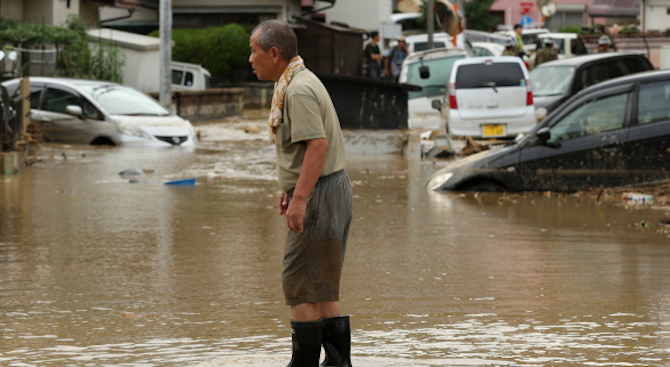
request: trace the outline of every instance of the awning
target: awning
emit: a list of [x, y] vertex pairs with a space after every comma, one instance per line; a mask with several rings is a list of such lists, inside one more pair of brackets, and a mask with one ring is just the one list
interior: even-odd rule
[[640, 0], [594, 0], [589, 9], [589, 17], [593, 18], [597, 17], [612, 18], [637, 18], [640, 13]]

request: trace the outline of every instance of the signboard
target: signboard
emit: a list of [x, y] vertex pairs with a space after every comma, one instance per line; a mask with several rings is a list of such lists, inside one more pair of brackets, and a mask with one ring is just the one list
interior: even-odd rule
[[534, 2], [528, 2], [522, 1], [524, 2], [520, 2], [521, 8], [523, 12], [523, 14], [529, 14], [529, 13], [531, 9], [534, 5]]
[[532, 18], [528, 16], [525, 16], [521, 18], [520, 23], [523, 27], [529, 27], [531, 26], [533, 22]]

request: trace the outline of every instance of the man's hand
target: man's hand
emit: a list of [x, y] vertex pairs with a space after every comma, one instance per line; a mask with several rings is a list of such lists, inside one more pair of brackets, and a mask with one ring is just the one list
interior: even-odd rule
[[306, 210], [306, 201], [297, 200], [295, 199], [291, 200], [285, 212], [286, 221], [288, 226], [290, 230], [297, 234], [301, 234], [303, 231], [303, 222]]
[[279, 198], [278, 205], [279, 211], [279, 215], [283, 215], [286, 213], [288, 206], [289, 202], [289, 198], [286, 192], [282, 192]]

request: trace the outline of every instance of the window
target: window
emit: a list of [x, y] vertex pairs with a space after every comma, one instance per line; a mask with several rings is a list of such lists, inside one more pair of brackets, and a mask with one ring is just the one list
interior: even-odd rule
[[185, 75], [184, 85], [188, 86], [192, 86], [193, 84], [194, 78], [194, 74], [190, 72], [186, 72]]
[[625, 115], [628, 97], [628, 93], [622, 93], [620, 94], [598, 98], [586, 102], [573, 110], [550, 128], [551, 136], [548, 142], [557, 142], [591, 135], [614, 130], [622, 128], [625, 120]]
[[181, 85], [182, 83], [183, 76], [184, 72], [180, 70], [175, 70], [173, 69], [171, 75], [172, 73], [171, 82], [172, 84]]
[[474, 56], [494, 56], [492, 52], [491, 53], [488, 49], [481, 47], [475, 47], [474, 50]]
[[39, 109], [40, 106], [39, 105], [41, 93], [41, 90], [34, 90], [36, 91], [31, 91], [30, 97], [30, 101], [31, 109]]
[[57, 89], [49, 88], [47, 91], [46, 110], [49, 111], [61, 113], [66, 113], [66, 106], [72, 105], [81, 106], [81, 98], [75, 95], [65, 91]]
[[650, 83], [641, 85], [639, 90], [638, 111], [638, 124], [645, 124], [670, 119], [670, 81], [664, 81], [662, 82]]
[[578, 38], [576, 39], [571, 39], [570, 41], [571, 53], [574, 55], [583, 55], [587, 54], [587, 50], [582, 40]]
[[498, 63], [489, 63], [462, 65], [458, 68], [456, 76], [455, 85], [456, 89], [487, 88], [494, 87], [525, 86], [526, 79], [519, 63], [506, 63], [500, 62]]
[[580, 81], [582, 88], [610, 79], [609, 70], [608, 64], [604, 63], [600, 63], [598, 64], [592, 65], [583, 70], [580, 76]]
[[422, 62], [417, 62], [409, 63], [407, 67], [407, 84], [417, 85], [422, 87], [422, 91], [409, 91], [408, 98], [412, 99], [430, 96], [440, 96], [444, 94], [448, 80], [454, 64], [456, 61], [465, 57], [465, 55], [457, 55], [423, 61], [423, 65], [430, 67], [430, 77], [426, 79], [421, 79], [419, 70], [422, 65]]

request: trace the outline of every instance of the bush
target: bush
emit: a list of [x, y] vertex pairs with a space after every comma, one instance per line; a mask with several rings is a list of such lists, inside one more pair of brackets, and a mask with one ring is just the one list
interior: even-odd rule
[[581, 33], [582, 29], [580, 26], [569, 26], [559, 30], [559, 33]]
[[[180, 29], [172, 31], [172, 39], [175, 43], [172, 52], [172, 60], [177, 61], [199, 64], [211, 72], [213, 79], [229, 81], [233, 79], [236, 71], [242, 69], [249, 69], [248, 57], [250, 52], [248, 43], [250, 38], [249, 31], [239, 24], [229, 24], [223, 27], [212, 27], [204, 29]], [[159, 37], [159, 31], [153, 31], [150, 36]]]

